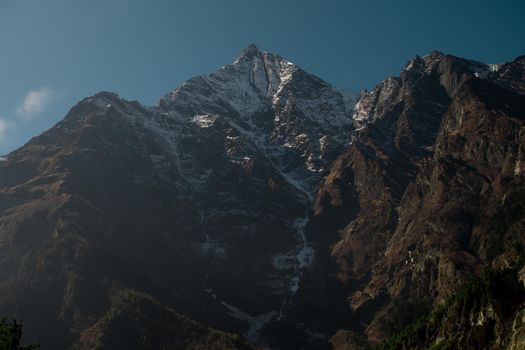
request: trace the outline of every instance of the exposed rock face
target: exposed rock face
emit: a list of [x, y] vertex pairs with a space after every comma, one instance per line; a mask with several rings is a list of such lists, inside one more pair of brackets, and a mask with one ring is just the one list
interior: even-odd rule
[[346, 212], [350, 220], [338, 222], [342, 237], [335, 240], [331, 254], [338, 263], [337, 273], [340, 280], [348, 285], [350, 306], [365, 325], [368, 338], [374, 342], [400, 329], [408, 322], [422, 315], [456, 291], [483, 267], [511, 266], [523, 252], [522, 195], [523, 130], [525, 119], [525, 100], [521, 90], [523, 63], [522, 59], [497, 67], [460, 59], [435, 52], [422, 58], [417, 57], [404, 68], [400, 78], [389, 78], [369, 93], [363, 93], [357, 103], [355, 117], [358, 126], [351, 146], [335, 162], [321, 184], [314, 209], [319, 221]]

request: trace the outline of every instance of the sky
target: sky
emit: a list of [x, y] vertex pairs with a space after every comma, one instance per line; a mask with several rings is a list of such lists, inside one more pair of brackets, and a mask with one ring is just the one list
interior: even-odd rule
[[489, 63], [501, 63], [525, 54], [525, 0], [478, 1], [370, 0], [86, 0], [0, 0], [0, 155], [10, 152], [61, 120], [72, 106], [81, 99], [101, 91], [113, 91], [128, 100], [136, 100], [148, 105], [155, 105], [160, 97], [191, 77], [210, 72], [233, 61], [242, 48], [252, 43], [264, 50], [277, 53], [339, 88], [357, 92], [363, 89], [370, 89], [386, 77], [398, 75], [405, 63], [414, 55], [423, 55], [435, 50]]

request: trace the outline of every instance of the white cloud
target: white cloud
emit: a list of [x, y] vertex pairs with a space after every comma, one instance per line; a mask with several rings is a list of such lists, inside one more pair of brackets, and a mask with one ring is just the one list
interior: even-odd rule
[[12, 123], [6, 120], [7, 119], [0, 118], [0, 143], [5, 141], [7, 134], [7, 132], [15, 127], [16, 126]]
[[37, 89], [31, 89], [25, 96], [22, 102], [17, 109], [17, 114], [25, 118], [31, 118], [41, 113], [45, 108], [48, 103], [52, 100], [55, 95], [54, 89], [48, 87]]
[[3, 138], [8, 128], [7, 123], [4, 119], [0, 119], [0, 138]]

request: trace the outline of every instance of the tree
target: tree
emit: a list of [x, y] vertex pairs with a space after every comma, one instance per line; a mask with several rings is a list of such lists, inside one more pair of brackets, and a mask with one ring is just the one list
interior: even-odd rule
[[7, 318], [2, 318], [0, 321], [0, 350], [32, 350], [40, 347], [37, 345], [32, 345], [25, 347], [21, 346], [20, 344], [22, 337], [22, 324], [15, 320], [14, 319], [9, 321]]

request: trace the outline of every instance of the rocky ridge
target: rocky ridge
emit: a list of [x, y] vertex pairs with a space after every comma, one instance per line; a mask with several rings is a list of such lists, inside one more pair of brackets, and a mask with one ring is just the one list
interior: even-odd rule
[[[521, 137], [525, 113], [524, 96], [519, 88], [523, 57], [502, 65], [488, 65], [434, 52], [427, 56], [415, 58], [404, 68], [400, 77], [387, 79], [370, 92], [363, 92], [357, 103], [355, 117], [358, 127], [352, 144], [334, 163], [329, 173], [321, 183], [315, 207], [318, 220], [325, 223], [344, 211], [349, 219], [328, 230], [341, 229], [341, 238], [332, 235], [331, 257], [338, 263], [335, 271], [338, 279], [347, 286], [350, 306], [355, 316], [363, 322], [363, 331], [373, 343], [399, 331], [407, 324], [441, 303], [486, 267], [512, 266], [523, 253], [522, 212], [516, 213], [516, 217], [501, 219], [507, 205], [521, 205], [522, 180], [521, 163], [523, 141]], [[511, 232], [497, 225], [512, 226]]]

